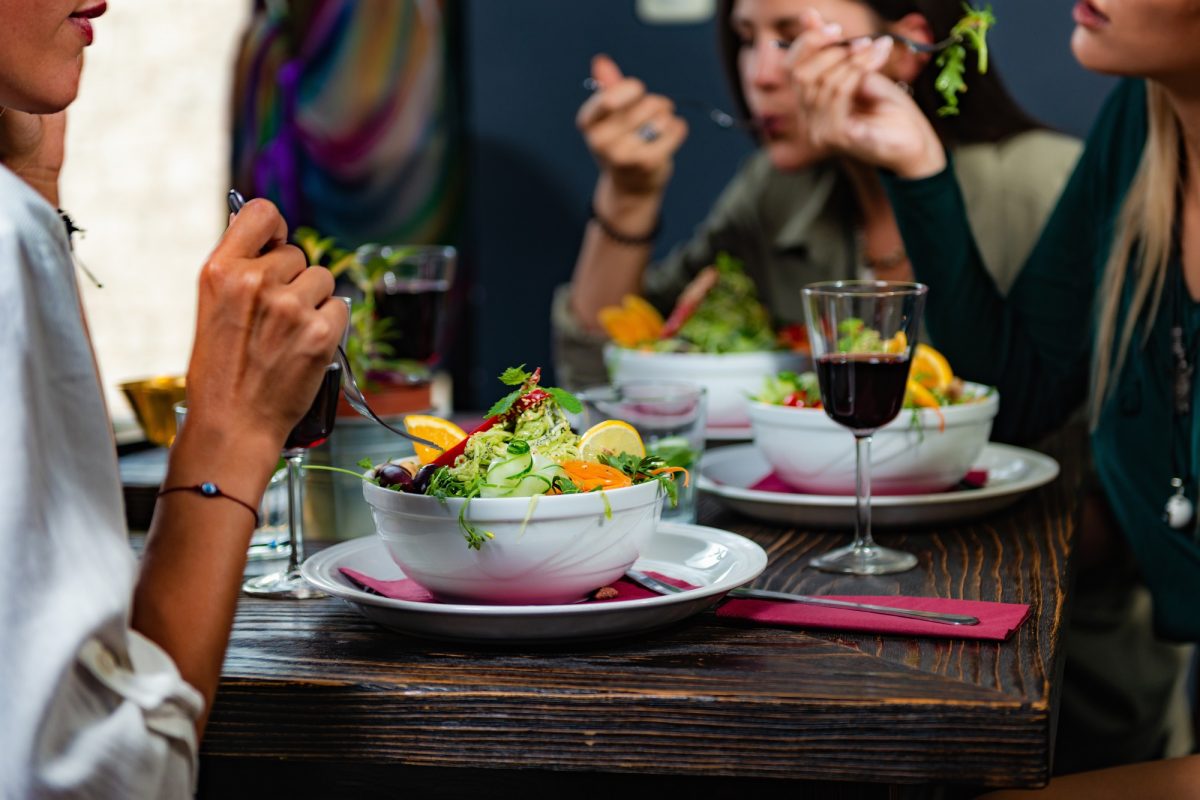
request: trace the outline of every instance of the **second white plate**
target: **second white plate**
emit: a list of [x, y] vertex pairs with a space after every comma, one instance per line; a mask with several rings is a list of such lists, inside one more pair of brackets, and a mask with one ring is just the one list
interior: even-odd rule
[[[954, 522], [991, 513], [1015, 502], [1024, 494], [1055, 479], [1059, 473], [1059, 465], [1053, 458], [1038, 452], [1008, 445], [988, 443], [975, 466], [988, 471], [988, 482], [985, 487], [919, 495], [872, 497], [872, 525], [886, 527]], [[773, 522], [816, 527], [853, 527], [855, 497], [765, 491], [750, 489], [773, 471], [754, 444], [723, 447], [705, 454], [701, 463], [698, 479], [698, 488], [715, 496], [728, 507], [755, 518]]]

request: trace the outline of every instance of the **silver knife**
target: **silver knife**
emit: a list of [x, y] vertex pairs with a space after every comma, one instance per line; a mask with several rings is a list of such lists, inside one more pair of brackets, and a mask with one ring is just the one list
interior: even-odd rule
[[[973, 616], [910, 609], [840, 600], [830, 598], [742, 587], [728, 591], [727, 596], [733, 597], [779, 600], [822, 606], [863, 611], [867, 612], [915, 619], [949, 625], [979, 625], [979, 619]], [[680, 593], [686, 590], [660, 580], [639, 570], [628, 569], [625, 576], [648, 589], [663, 594], [671, 594]]]

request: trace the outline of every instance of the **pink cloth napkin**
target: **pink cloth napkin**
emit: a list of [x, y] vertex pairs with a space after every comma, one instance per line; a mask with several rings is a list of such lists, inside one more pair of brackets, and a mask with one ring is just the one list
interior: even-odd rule
[[[776, 473], [772, 472], [749, 487], [750, 490], [793, 494], [803, 494], [785, 482]], [[958, 486], [948, 491], [982, 488], [988, 483], [988, 471], [984, 469], [971, 469], [964, 477]]]
[[[1020, 604], [924, 597], [889, 596], [829, 596], [838, 599], [874, 603], [912, 609], [967, 614], [980, 618], [980, 624], [973, 626], [955, 626], [856, 611], [827, 608], [783, 601], [736, 598], [726, 599], [717, 609], [717, 616], [759, 623], [811, 629], [829, 629], [891, 635], [1004, 641], [1029, 617], [1030, 605]], [[386, 597], [414, 602], [436, 602], [428, 591], [411, 579], [379, 580], [343, 566], [340, 571], [357, 584]], [[656, 597], [657, 594], [623, 578], [612, 584], [618, 595], [608, 599], [594, 599], [585, 602], [602, 603]], [[653, 576], [684, 589], [696, 588], [689, 583], [651, 571]]]

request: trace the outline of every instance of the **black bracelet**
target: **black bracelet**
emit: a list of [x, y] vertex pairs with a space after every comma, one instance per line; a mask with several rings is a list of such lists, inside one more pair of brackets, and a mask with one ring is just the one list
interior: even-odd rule
[[661, 213], [657, 218], [651, 231], [640, 237], [627, 235], [617, 230], [607, 221], [596, 213], [594, 206], [589, 205], [588, 212], [590, 219], [594, 221], [605, 235], [616, 243], [628, 246], [643, 246], [653, 244], [661, 231], [662, 223]]
[[232, 501], [244, 507], [253, 515], [256, 528], [261, 526], [261, 518], [257, 509], [246, 502], [223, 492], [214, 482], [204, 482], [190, 486], [180, 486], [161, 489], [157, 494], [158, 498], [173, 492], [191, 492], [196, 493], [206, 498], [224, 498]]

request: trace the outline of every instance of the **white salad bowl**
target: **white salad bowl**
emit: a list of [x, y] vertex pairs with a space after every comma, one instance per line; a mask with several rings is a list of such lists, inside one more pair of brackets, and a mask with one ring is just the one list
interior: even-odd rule
[[[998, 393], [982, 385], [967, 383], [963, 390], [976, 401], [943, 407], [944, 429], [934, 409], [902, 409], [897, 418], [874, 434], [871, 446], [871, 488], [874, 495], [924, 494], [948, 490], [961, 480], [984, 451], [999, 404]], [[852, 495], [855, 491], [855, 442], [850, 430], [832, 421], [822, 409], [802, 408], [751, 402], [749, 408], [755, 443], [780, 479], [802, 493], [818, 495]]]
[[471, 498], [464, 517], [473, 527], [495, 534], [477, 549], [469, 549], [459, 517], [466, 500], [455, 498], [442, 501], [430, 496], [404, 493], [363, 482], [364, 497], [372, 510], [378, 532], [394, 562], [409, 576], [431, 592], [438, 600], [455, 603], [521, 605], [571, 603], [618, 579], [636, 560], [658, 524], [665, 494], [658, 480], [619, 489], [577, 494], [512, 498]]
[[657, 352], [609, 346], [605, 349], [605, 358], [613, 384], [637, 380], [658, 380], [687, 381], [704, 386], [707, 391], [707, 425], [709, 429], [747, 428], [750, 423], [747, 395], [762, 385], [766, 377], [785, 370], [799, 372], [809, 368], [808, 356], [786, 351], [764, 351], [718, 354]]

